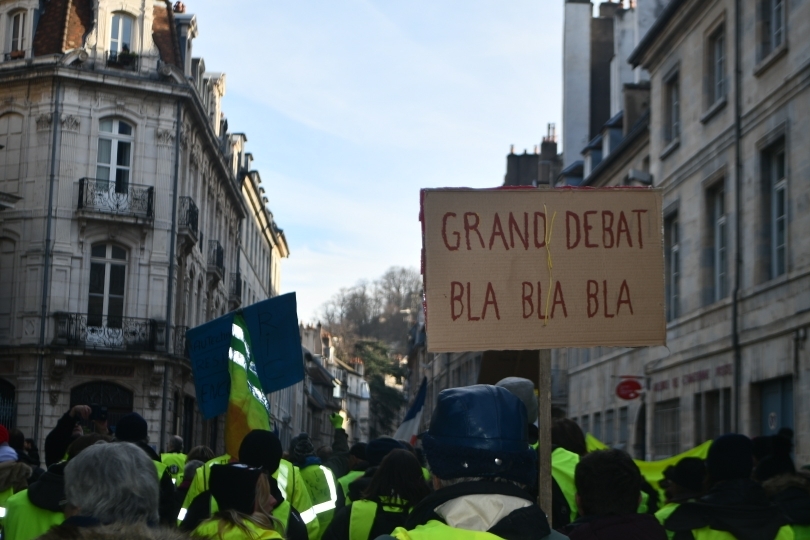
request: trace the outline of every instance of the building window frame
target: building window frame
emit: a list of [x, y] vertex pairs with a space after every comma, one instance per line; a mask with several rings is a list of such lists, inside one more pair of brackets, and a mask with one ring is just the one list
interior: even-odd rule
[[668, 145], [675, 145], [679, 142], [681, 133], [681, 106], [680, 83], [680, 70], [677, 68], [671, 71], [664, 79], [664, 92], [663, 96], [664, 102], [664, 142]]
[[666, 286], [665, 290], [666, 296], [666, 314], [668, 322], [677, 319], [680, 315], [680, 288], [681, 266], [680, 241], [680, 226], [677, 212], [674, 212], [665, 218], [665, 268]]
[[759, 4], [760, 8], [760, 31], [759, 36], [760, 56], [759, 60], [764, 60], [784, 47], [786, 43], [786, 23], [787, 19], [786, 14], [787, 2], [784, 0], [761, 0]]
[[680, 442], [681, 436], [680, 415], [681, 409], [680, 398], [675, 398], [654, 403], [654, 433], [653, 442], [655, 454], [655, 459], [662, 459], [676, 455], [680, 452]]
[[116, 55], [120, 53], [135, 53], [135, 45], [134, 40], [137, 35], [136, 28], [136, 17], [127, 12], [117, 11], [110, 16], [109, 49], [110, 53]]
[[28, 45], [28, 12], [25, 10], [14, 10], [7, 15], [8, 19], [8, 45], [9, 56], [13, 59], [17, 58], [15, 53], [23, 53], [23, 57]]
[[727, 66], [727, 50], [726, 27], [723, 21], [712, 29], [708, 37], [706, 44], [706, 65], [707, 95], [707, 109], [710, 110], [718, 105], [726, 99], [727, 91], [727, 80], [726, 76]]
[[709, 299], [709, 303], [717, 302], [727, 297], [729, 293], [729, 272], [728, 253], [729, 235], [726, 191], [724, 179], [720, 179], [706, 191], [709, 233], [707, 238], [710, 248], [709, 263], [711, 270], [710, 283], [711, 293]]
[[764, 244], [762, 253], [767, 255], [761, 258], [768, 263], [762, 265], [761, 277], [763, 281], [775, 279], [789, 272], [789, 246], [790, 242], [788, 225], [790, 220], [789, 209], [789, 178], [787, 146], [784, 129], [776, 130], [775, 136], [768, 137], [766, 143], [760, 145], [762, 206], [762, 240]]
[[122, 328], [126, 307], [127, 269], [129, 258], [129, 254], [126, 248], [111, 242], [101, 242], [91, 246], [90, 257], [87, 308], [87, 323], [88, 327]]
[[127, 193], [132, 179], [133, 157], [135, 142], [135, 126], [129, 121], [116, 117], [108, 117], [99, 120], [98, 128], [96, 166], [95, 180], [99, 183], [107, 182], [107, 188], [121, 194]]

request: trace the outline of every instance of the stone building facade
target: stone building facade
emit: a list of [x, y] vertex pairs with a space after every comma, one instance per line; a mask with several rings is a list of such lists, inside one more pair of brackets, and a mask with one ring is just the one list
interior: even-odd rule
[[[663, 189], [666, 284], [667, 346], [641, 349], [571, 349], [554, 353], [567, 359], [570, 385], [569, 416], [607, 443], [634, 450], [639, 458], [658, 459], [678, 453], [725, 432], [738, 431], [751, 436], [771, 434], [784, 427], [794, 429], [797, 463], [810, 462], [810, 396], [807, 330], [810, 325], [810, 252], [808, 202], [810, 198], [810, 128], [810, 2], [767, 0], [671, 0], [638, 41], [628, 59], [631, 68], [649, 73], [649, 114], [633, 135], [626, 118], [614, 152], [607, 152], [583, 180], [587, 185], [652, 185]], [[618, 398], [614, 389], [623, 376], [637, 378], [643, 386], [641, 396], [628, 402]], [[624, 85], [625, 105], [629, 86]]]
[[[283, 235], [266, 209], [257, 174], [248, 172], [243, 136], [229, 134], [220, 103], [225, 92], [225, 74], [206, 72], [203, 60], [192, 56], [192, 43], [198, 32], [196, 18], [164, 1], [18, 0], [0, 2], [3, 55], [0, 69], [0, 165], [0, 191], [19, 198], [13, 208], [4, 211], [0, 220], [0, 418], [41, 442], [60, 416], [76, 403], [98, 403], [109, 407], [109, 423], [134, 410], [149, 421], [151, 442], [161, 447], [170, 433], [184, 436], [187, 447], [202, 443], [221, 448], [222, 421], [203, 421], [196, 406], [194, 386], [184, 344], [185, 330], [223, 314], [248, 300], [234, 292], [235, 277], [246, 276], [258, 300], [278, 293], [278, 260], [289, 253]], [[244, 243], [260, 227], [262, 249], [253, 249]]]

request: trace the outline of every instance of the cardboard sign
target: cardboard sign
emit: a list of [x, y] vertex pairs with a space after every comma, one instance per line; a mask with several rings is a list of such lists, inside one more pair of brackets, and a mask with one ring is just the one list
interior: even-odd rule
[[[241, 310], [250, 334], [256, 371], [264, 393], [268, 394], [295, 384], [304, 379], [304, 366], [298, 322], [295, 293], [289, 293], [251, 305]], [[230, 378], [228, 367], [234, 313], [230, 313], [187, 331], [187, 339], [199, 408], [205, 418], [209, 419], [227, 411], [230, 389]]]
[[432, 353], [483, 350], [526, 350], [567, 347], [664, 345], [665, 341], [664, 274], [661, 191], [652, 189], [578, 189], [548, 190], [531, 189], [485, 190], [459, 189], [423, 190], [422, 211], [428, 347]]

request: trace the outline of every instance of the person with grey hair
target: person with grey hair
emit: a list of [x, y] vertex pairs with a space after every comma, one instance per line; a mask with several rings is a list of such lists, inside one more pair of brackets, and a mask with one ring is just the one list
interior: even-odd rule
[[158, 528], [159, 487], [154, 464], [135, 444], [122, 442], [118, 443], [99, 442], [87, 448], [69, 462], [64, 470], [65, 490], [65, 521], [52, 529], [40, 538], [44, 540], [99, 538], [139, 538], [156, 539], [183, 538], [171, 530]]

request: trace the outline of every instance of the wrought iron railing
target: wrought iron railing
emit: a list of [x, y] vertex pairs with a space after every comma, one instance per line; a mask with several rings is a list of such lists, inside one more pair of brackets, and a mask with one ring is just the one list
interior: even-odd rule
[[8, 61], [20, 59], [24, 59], [26, 55], [26, 50], [16, 50], [10, 52], [4, 53], [3, 58], [4, 61]]
[[181, 196], [179, 202], [178, 226], [181, 231], [185, 230], [191, 233], [194, 237], [198, 237], [198, 221], [199, 213], [198, 208], [191, 197], [187, 196]]
[[112, 349], [135, 351], [154, 351], [165, 350], [166, 342], [166, 327], [165, 322], [152, 319], [60, 312], [55, 314], [56, 322], [55, 343], [87, 348]]
[[209, 269], [218, 272], [221, 276], [224, 272], [224, 250], [218, 240], [208, 240], [208, 253], [207, 262]]
[[241, 299], [242, 291], [242, 283], [241, 274], [238, 272], [234, 273], [231, 273], [230, 277], [229, 288], [229, 294], [231, 298], [236, 299]]
[[103, 213], [137, 216], [148, 218], [153, 218], [154, 188], [150, 186], [145, 186], [100, 179], [82, 178], [79, 181], [79, 193], [78, 208], [97, 211]]
[[124, 70], [137, 71], [138, 69], [138, 62], [139, 58], [138, 55], [127, 51], [115, 52], [111, 51], [107, 53], [106, 62], [106, 66]]
[[188, 357], [187, 349], [186, 334], [188, 327], [186, 326], [176, 326], [173, 328], [172, 345], [172, 353], [179, 356]]

